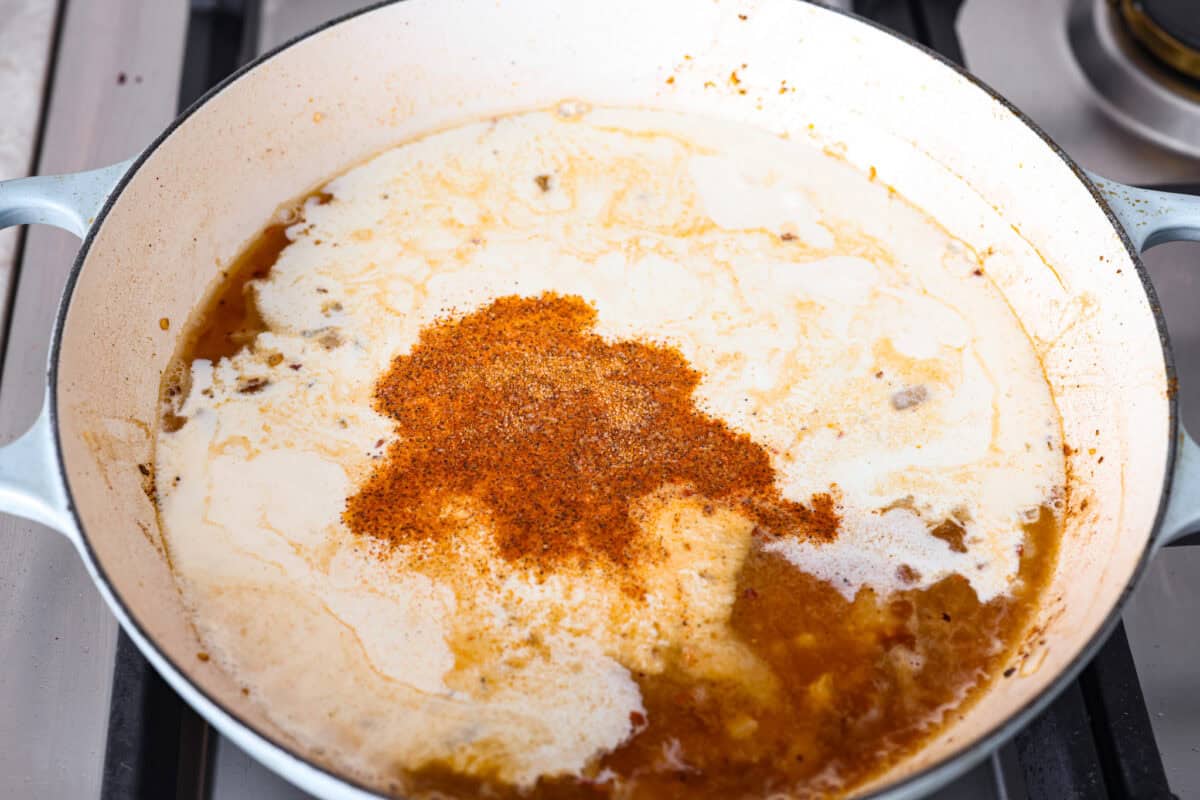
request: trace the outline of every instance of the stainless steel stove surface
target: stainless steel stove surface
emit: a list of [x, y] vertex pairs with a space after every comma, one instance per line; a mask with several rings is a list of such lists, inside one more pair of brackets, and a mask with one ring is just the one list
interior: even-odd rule
[[[250, 759], [179, 703], [125, 640], [115, 648], [117, 669], [113, 680], [114, 626], [66, 545], [29, 526], [4, 523], [12, 565], [0, 557], [0, 599], [12, 598], [19, 610], [9, 620], [0, 615], [0, 647], [6, 666], [0, 677], [0, 798], [163, 797], [224, 800], [295, 800], [306, 796]], [[1153, 51], [1116, 16], [1127, 10], [1186, 43], [1200, 34], [1196, 0], [842, 0], [828, 4], [850, 9], [916, 37], [958, 60], [1022, 109], [1084, 167], [1123, 181], [1144, 184], [1200, 184], [1200, 94], [1190, 95], [1197, 85], [1164, 64], [1159, 39]], [[1166, 797], [1161, 778], [1163, 766], [1172, 791], [1181, 799], [1200, 795], [1200, 546], [1171, 548], [1158, 556], [1127, 609], [1124, 628], [1088, 671], [1046, 714], [996, 756], [936, 795], [939, 800]], [[233, 65], [340, 14], [368, 5], [368, 0], [191, 0], [190, 22], [186, 5], [119, 0], [61, 0], [59, 61], [39, 166], [41, 172], [96, 166], [133, 153], [170, 117], [164, 101], [180, 85], [180, 103], [189, 102]], [[0, 387], [0, 431], [23, 429], [37, 394], [21, 387], [44, 357], [45, 320], [66, 269], [71, 242], [41, 231], [28, 238]], [[1200, 433], [1200, 314], [1192, 313], [1200, 294], [1200, 248], [1168, 244], [1146, 255], [1176, 349], [1184, 423]], [[114, 74], [122, 92], [140, 92], [134, 131], [123, 130], [99, 111], [117, 88], [91, 79], [97, 63]], [[96, 140], [80, 146], [80, 119], [62, 109], [99, 90], [85, 120]], [[99, 25], [117, 42], [95, 45], [86, 35]]]

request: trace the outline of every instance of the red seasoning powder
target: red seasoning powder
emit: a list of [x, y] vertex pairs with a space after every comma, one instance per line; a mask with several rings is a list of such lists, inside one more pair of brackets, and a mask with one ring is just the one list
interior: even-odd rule
[[465, 503], [485, 515], [501, 556], [542, 572], [600, 560], [625, 570], [654, 551], [638, 521], [637, 501], [672, 486], [705, 502], [729, 505], [757, 523], [759, 535], [797, 535], [827, 540], [835, 538], [839, 521], [830, 495], [816, 495], [808, 506], [781, 498], [767, 452], [747, 436], [698, 410], [692, 396], [700, 378], [676, 349], [657, 343], [606, 340], [593, 332], [597, 311], [581, 298], [547, 293], [535, 298], [504, 297], [465, 317], [441, 320], [425, 329], [409, 354], [397, 357], [376, 387], [375, 408], [395, 421], [398, 438], [359, 492], [348, 499], [343, 519], [353, 531], [397, 544], [448, 543], [462, 521], [445, 510]]

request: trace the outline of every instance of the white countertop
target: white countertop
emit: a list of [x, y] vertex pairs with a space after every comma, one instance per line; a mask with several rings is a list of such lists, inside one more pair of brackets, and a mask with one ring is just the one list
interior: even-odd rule
[[[46, 0], [0, 0], [0, 141], [0, 180], [25, 176], [31, 172], [49, 59], [56, 11], [55, 4]], [[10, 281], [18, 238], [18, 230], [0, 231], [0, 287], [7, 287]]]

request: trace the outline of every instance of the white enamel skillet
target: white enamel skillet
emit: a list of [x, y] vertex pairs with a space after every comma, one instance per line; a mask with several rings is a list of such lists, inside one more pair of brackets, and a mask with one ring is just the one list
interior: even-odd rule
[[934, 740], [867, 789], [890, 798], [920, 797], [967, 770], [1032, 719], [1092, 656], [1118, 619], [1123, 603], [1155, 549], [1200, 526], [1200, 450], [1178, 425], [1171, 354], [1162, 316], [1137, 253], [1164, 240], [1200, 238], [1200, 200], [1117, 185], [1084, 173], [1021, 114], [972, 77], [918, 46], [848, 16], [795, 0], [563, 0], [410, 0], [375, 7], [308, 34], [249, 65], [200, 100], [134, 160], [92, 172], [0, 183], [0, 224], [47, 223], [66, 228], [84, 239], [59, 310], [49, 360], [46, 405], [29, 432], [0, 451], [0, 508], [60, 531], [76, 546], [100, 592], [130, 637], [176, 691], [219, 730], [260, 761], [306, 790], [323, 798], [367, 798], [376, 794], [296, 748], [214, 663], [196, 659], [200, 647], [175, 590], [138, 465], [151, 460], [160, 376], [175, 350], [177, 331], [229, 262], [282, 202], [305, 193], [345, 167], [414, 135], [487, 115], [553, 105], [568, 97], [605, 105], [665, 108], [737, 120], [829, 148], [891, 185], [978, 252], [990, 252], [986, 267], [1034, 341], [1063, 419], [1072, 482], [1061, 557], [1018, 673], [999, 682]]

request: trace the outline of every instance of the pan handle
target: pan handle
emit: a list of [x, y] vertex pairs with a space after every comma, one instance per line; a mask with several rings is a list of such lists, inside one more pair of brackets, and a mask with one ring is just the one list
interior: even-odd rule
[[[1200, 196], [1190, 194], [1142, 188], [1119, 183], [1089, 173], [1089, 177], [1101, 194], [1139, 252], [1170, 241], [1200, 241]], [[1177, 451], [1167, 506], [1156, 536], [1156, 547], [1179, 544], [1200, 544], [1200, 486], [1200, 444], [1179, 425]]]
[[1200, 487], [1200, 446], [1193, 437], [1184, 430], [1181, 425], [1178, 434], [1176, 461], [1172, 478], [1172, 489], [1157, 536], [1156, 546], [1160, 547], [1175, 544], [1199, 545], [1200, 539], [1200, 492], [1194, 487]]
[[[38, 522], [74, 538], [75, 528], [57, 454], [50, 406], [47, 393], [37, 418], [27, 431], [9, 444], [0, 448], [0, 511]], [[25, 178], [0, 182], [0, 228], [24, 224], [47, 224], [62, 228], [83, 238], [118, 183], [130, 168], [132, 161], [126, 161], [104, 168], [66, 175]]]
[[46, 224], [65, 229], [82, 239], [116, 185], [133, 164], [131, 159], [104, 168], [63, 175], [31, 177], [0, 182], [0, 228], [24, 224]]

